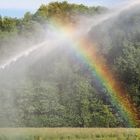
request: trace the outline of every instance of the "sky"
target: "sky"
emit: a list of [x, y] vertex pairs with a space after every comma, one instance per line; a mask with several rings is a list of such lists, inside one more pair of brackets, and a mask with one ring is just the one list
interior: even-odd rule
[[[23, 17], [26, 12], [29, 11], [33, 13], [34, 12], [38, 9], [41, 4], [46, 4], [50, 2], [57, 1], [62, 2], [60, 1], [65, 1], [63, 0], [0, 0], [0, 15], [3, 16], [17, 17], [19, 18]], [[110, 7], [120, 4], [123, 0], [64, 0], [67, 1], [70, 3], [75, 3], [82, 4], [80, 3], [90, 6], [94, 6], [95, 4], [95, 6], [99, 5], [103, 6]]]

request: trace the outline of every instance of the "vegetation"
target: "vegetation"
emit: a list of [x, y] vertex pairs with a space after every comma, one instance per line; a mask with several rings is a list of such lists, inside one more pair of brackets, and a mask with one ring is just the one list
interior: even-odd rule
[[[60, 46], [58, 50], [51, 52], [49, 55], [36, 58], [33, 56], [28, 60], [20, 60], [29, 66], [27, 70], [21, 63], [13, 64], [13, 67], [5, 69], [6, 70], [0, 72], [0, 97], [0, 126], [5, 127], [73, 127], [130, 127], [127, 119], [120, 115], [117, 109], [116, 111], [108, 98], [103, 88], [97, 84], [96, 76], [94, 77], [89, 67], [78, 59], [79, 56], [69, 49], [64, 49], [66, 46]], [[118, 17], [115, 25], [113, 20], [102, 25], [98, 25], [100, 27], [92, 29], [90, 33], [94, 39], [99, 44], [98, 49], [110, 66], [110, 69], [116, 74], [118, 79], [124, 82], [125, 87], [128, 92], [128, 96], [132, 98], [135, 106], [140, 110], [140, 62], [139, 64], [140, 56], [140, 40], [139, 36], [140, 32], [139, 22], [140, 23], [138, 11], [129, 16], [120, 20], [120, 17]], [[106, 8], [100, 7], [88, 7], [83, 5], [71, 4], [64, 2], [54, 2], [47, 5], [43, 5], [33, 14], [27, 12], [24, 17], [21, 19], [5, 17], [0, 17], [0, 54], [1, 62], [20, 50], [27, 48], [32, 45], [41, 42], [46, 30], [46, 23], [50, 23], [51, 20], [57, 20], [57, 22], [63, 23], [63, 26], [70, 24], [75, 25], [78, 19], [78, 16], [94, 16], [106, 11]], [[108, 135], [112, 137], [118, 137], [114, 133], [101, 135], [95, 132], [95, 135], [92, 135], [92, 130], [89, 129], [89, 134], [87, 130], [84, 135], [90, 139], [89, 137], [104, 137], [108, 140]], [[79, 128], [77, 135], [72, 129], [72, 138], [77, 139], [82, 136]], [[120, 137], [137, 137], [137, 133], [136, 135], [128, 133], [122, 132]], [[69, 139], [66, 132], [66, 137], [62, 138], [61, 133], [58, 139]], [[32, 64], [28, 64], [29, 60], [35, 60]], [[127, 22], [129, 26], [125, 26]], [[23, 43], [19, 45], [20, 41]]]
[[[103, 26], [99, 25], [98, 29], [99, 29], [97, 34], [97, 31], [93, 29], [91, 33], [94, 37], [96, 33], [97, 38], [93, 38], [98, 42], [100, 41], [99, 49], [105, 57], [109, 64], [111, 69], [115, 72], [119, 80], [124, 82], [124, 87], [128, 92], [129, 96], [133, 99], [134, 104], [140, 109], [140, 95], [139, 97], [140, 89], [140, 61], [139, 63], [140, 57], [140, 40], [139, 35], [140, 31], [139, 30], [140, 26], [139, 25], [140, 21], [139, 18], [140, 14], [137, 8], [133, 8], [129, 11], [123, 12], [122, 14], [115, 19], [111, 21], [107, 22], [105, 22]], [[99, 38], [102, 38], [102, 41], [99, 40]], [[127, 13], [128, 17], [125, 17]], [[110, 25], [109, 27], [107, 26]]]
[[139, 140], [140, 138], [140, 134], [139, 129], [107, 129], [99, 128], [95, 129], [85, 128], [48, 128], [50, 129], [43, 128], [37, 129], [39, 128], [33, 128], [19, 129], [21, 128], [16, 129], [12, 128], [14, 129], [1, 129], [0, 132], [0, 139], [3, 140], [20, 140], [18, 139], [27, 140], [96, 140], [100, 139], [105, 140], [117, 140], [115, 139], [124, 140]]

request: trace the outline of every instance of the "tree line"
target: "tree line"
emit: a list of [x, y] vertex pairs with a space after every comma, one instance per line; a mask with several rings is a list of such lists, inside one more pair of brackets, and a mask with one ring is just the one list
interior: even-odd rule
[[[87, 65], [78, 59], [79, 56], [62, 45], [58, 50], [51, 52], [48, 56], [44, 55], [36, 59], [34, 55], [30, 60], [36, 60], [35, 62], [29, 65], [28, 69], [24, 70], [21, 64], [14, 64], [12, 68], [8, 68], [4, 71], [0, 72], [0, 97], [0, 126], [3, 127], [13, 126], [37, 127], [110, 127], [126, 127], [130, 126], [127, 119], [123, 117], [120, 113], [111, 103], [106, 95], [104, 87], [100, 86]], [[116, 18], [116, 24], [112, 21], [108, 22], [93, 29], [89, 33], [90, 37], [97, 41], [98, 47], [101, 55], [103, 55], [110, 67], [110, 68], [125, 85], [125, 88], [128, 92], [129, 96], [133, 99], [134, 105], [140, 108], [139, 104], [140, 100], [140, 65], [139, 60], [140, 54], [139, 39], [139, 15], [136, 11], [133, 15], [119, 20], [121, 17]], [[2, 61], [12, 54], [16, 51], [41, 41], [46, 27], [46, 23], [53, 19], [66, 24], [75, 24], [77, 21], [77, 16], [83, 15], [84, 16], [97, 16], [105, 12], [107, 9], [103, 7], [89, 7], [82, 5], [74, 4], [70, 4], [65, 1], [63, 2], [53, 2], [47, 5], [41, 5], [37, 11], [33, 14], [27, 12], [22, 19], [6, 17], [0, 17], [0, 56]], [[23, 65], [27, 63], [25, 60], [21, 60]], [[132, 27], [126, 26], [126, 23]], [[18, 42], [22, 42], [21, 46]]]

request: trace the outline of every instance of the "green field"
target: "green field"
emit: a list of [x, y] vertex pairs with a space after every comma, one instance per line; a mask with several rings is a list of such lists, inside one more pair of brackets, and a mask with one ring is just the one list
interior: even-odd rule
[[140, 140], [140, 129], [126, 129], [120, 128], [116, 129], [98, 128], [1, 128], [0, 131], [0, 140]]

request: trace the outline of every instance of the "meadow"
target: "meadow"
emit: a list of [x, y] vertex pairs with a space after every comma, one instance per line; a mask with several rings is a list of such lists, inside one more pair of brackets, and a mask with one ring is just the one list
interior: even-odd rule
[[0, 140], [140, 140], [140, 129], [134, 129], [116, 128], [1, 128], [0, 131]]

